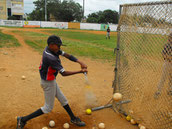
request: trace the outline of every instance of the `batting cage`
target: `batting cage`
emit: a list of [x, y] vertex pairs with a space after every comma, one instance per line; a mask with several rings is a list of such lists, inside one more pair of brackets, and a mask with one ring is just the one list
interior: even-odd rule
[[116, 59], [116, 63], [114, 71], [115, 75], [113, 84], [114, 92], [120, 92], [123, 96], [122, 101], [118, 102], [113, 101], [113, 109], [116, 111], [132, 118], [138, 123], [139, 123], [150, 129], [172, 129], [172, 1], [171, 1], [155, 2], [142, 3], [134, 4], [130, 4], [120, 5], [120, 18], [118, 28], [118, 37], [117, 46], [115, 49]]

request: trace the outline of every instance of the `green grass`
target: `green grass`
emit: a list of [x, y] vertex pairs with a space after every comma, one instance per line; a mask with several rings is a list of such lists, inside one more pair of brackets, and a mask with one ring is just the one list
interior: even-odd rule
[[[63, 50], [68, 53], [77, 56], [82, 56], [91, 58], [96, 59], [102, 59], [103, 61], [107, 61], [114, 62], [115, 58], [113, 51], [116, 46], [117, 39], [117, 35], [111, 35], [111, 39], [110, 40], [106, 40], [106, 35], [89, 33], [87, 32], [80, 32], [76, 30], [75, 31], [71, 30], [56, 29], [48, 30], [50, 29], [45, 29], [41, 31], [44, 31], [50, 34], [48, 35], [39, 33], [39, 32], [22, 31], [18, 30], [13, 31], [13, 32], [23, 36], [23, 39], [24, 37], [26, 43], [41, 53], [47, 45], [47, 39], [49, 35], [51, 34], [58, 35], [62, 38], [63, 43], [67, 46], [63, 46], [62, 49]], [[145, 57], [159, 58], [157, 59], [162, 58], [161, 52], [165, 43], [167, 42], [167, 36], [160, 35], [154, 34], [143, 34], [127, 32], [121, 32], [120, 41], [121, 59], [125, 61], [126, 66], [128, 62], [127, 57], [132, 55], [133, 60], [140, 60], [144, 58]], [[16, 39], [11, 36], [3, 34], [0, 31], [0, 47], [7, 46], [17, 46], [19, 45]]]
[[[111, 40], [106, 40], [104, 35], [99, 35], [82, 32], [73, 32], [60, 30], [58, 31], [51, 31], [47, 30], [46, 32], [48, 32], [51, 34], [59, 35], [62, 38], [63, 42], [66, 46], [62, 46], [62, 50], [63, 50], [68, 53], [77, 56], [81, 56], [90, 57], [96, 59], [100, 59], [108, 61], [113, 61], [114, 59], [113, 49], [116, 45], [114, 40], [117, 38], [114, 36], [113, 35]], [[47, 41], [48, 35], [44, 34], [36, 33], [38, 32], [32, 32], [20, 31], [16, 30], [18, 31], [12, 31], [20, 35], [23, 35], [25, 39], [25, 42], [30, 46], [41, 53], [47, 45]], [[61, 32], [60, 34], [58, 33]]]
[[58, 35], [63, 38], [66, 39], [64, 38], [69, 39], [74, 39], [82, 43], [94, 44], [94, 45], [107, 48], [112, 48], [116, 47], [116, 45], [117, 37], [113, 35], [111, 35], [111, 40], [106, 40], [106, 35], [95, 34], [84, 32], [67, 31], [64, 30], [48, 30], [44, 31], [52, 34]]
[[20, 45], [17, 39], [15, 39], [12, 35], [8, 35], [1, 32], [1, 29], [0, 32], [0, 48], [5, 47], [9, 47], [7, 48], [12, 47], [16, 47], [20, 46]]

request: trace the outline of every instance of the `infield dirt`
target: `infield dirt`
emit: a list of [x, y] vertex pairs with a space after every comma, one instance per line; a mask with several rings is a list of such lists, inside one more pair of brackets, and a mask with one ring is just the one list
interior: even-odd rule
[[[41, 55], [36, 51], [30, 47], [25, 44], [24, 39], [21, 35], [17, 35], [10, 31], [15, 29], [5, 28], [1, 28], [3, 33], [9, 34], [14, 36], [20, 43], [22, 47], [14, 48], [1, 48], [0, 51], [0, 96], [1, 94], [0, 101], [1, 105], [0, 106], [0, 129], [12, 129], [16, 128], [16, 116], [20, 116], [27, 115], [40, 108], [44, 103], [44, 97], [42, 88], [40, 86], [40, 78], [38, 69], [41, 59]], [[57, 82], [65, 95], [68, 99], [70, 105], [74, 113], [86, 122], [86, 127], [78, 127], [70, 124], [70, 129], [91, 129], [95, 126], [97, 128], [98, 124], [102, 122], [106, 124], [106, 129], [134, 129], [139, 128], [132, 125], [123, 118], [116, 113], [110, 108], [97, 111], [93, 112], [92, 115], [85, 115], [85, 102], [84, 75], [80, 74], [74, 76], [64, 77], [60, 75], [57, 76]], [[92, 88], [92, 90], [96, 97], [98, 101], [98, 106], [104, 105], [111, 99], [113, 91], [112, 87], [112, 83], [114, 76], [114, 66], [110, 63], [105, 63], [92, 60], [88, 58], [78, 57], [81, 60], [87, 64], [89, 73], [88, 75]], [[64, 123], [69, 122], [70, 120], [67, 114], [60, 104], [56, 99], [53, 111], [51, 113], [45, 114], [37, 118], [30, 120], [25, 127], [25, 129], [40, 129], [45, 126], [48, 126], [49, 120], [54, 120], [56, 124], [55, 129], [62, 129]], [[66, 70], [77, 70], [81, 67], [76, 63], [74, 63], [63, 58], [61, 58], [62, 64]], [[30, 31], [36, 31], [42, 33], [40, 29], [28, 29]], [[25, 80], [20, 79], [22, 75], [26, 76]], [[21, 30], [27, 31], [27, 29], [18, 28]]]

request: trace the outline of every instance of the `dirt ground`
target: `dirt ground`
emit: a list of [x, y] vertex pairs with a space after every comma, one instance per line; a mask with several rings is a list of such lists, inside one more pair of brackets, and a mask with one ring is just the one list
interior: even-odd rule
[[[19, 41], [22, 47], [14, 48], [1, 48], [0, 51], [0, 96], [1, 94], [0, 101], [0, 129], [12, 129], [16, 128], [16, 116], [20, 116], [27, 115], [40, 108], [44, 103], [43, 89], [40, 86], [40, 78], [38, 69], [41, 59], [41, 55], [37, 52], [25, 44], [23, 37], [12, 32], [7, 28], [1, 28], [3, 33], [14, 35]], [[85, 80], [83, 74], [79, 74], [67, 77], [63, 77], [60, 75], [57, 76], [57, 81], [61, 89], [65, 95], [68, 99], [70, 105], [74, 113], [86, 122], [86, 127], [77, 127], [74, 125], [70, 124], [70, 129], [92, 129], [92, 127], [96, 127], [98, 129], [97, 126], [100, 122], [104, 122], [106, 126], [106, 129], [135, 129], [139, 127], [132, 125], [119, 115], [109, 108], [93, 112], [92, 115], [85, 115], [85, 108], [86, 104], [85, 99]], [[92, 60], [88, 58], [78, 57], [81, 60], [85, 62], [88, 66], [88, 72], [89, 70], [88, 78], [90, 81], [92, 87], [92, 91], [98, 100], [97, 105], [100, 106], [105, 104], [111, 99], [112, 95], [112, 83], [114, 76], [113, 70], [114, 68], [111, 63], [105, 63]], [[70, 121], [69, 117], [63, 108], [56, 99], [53, 111], [51, 113], [45, 114], [37, 118], [30, 120], [25, 127], [25, 129], [40, 129], [45, 126], [48, 126], [49, 120], [53, 120], [57, 123], [54, 129], [62, 129], [63, 124]], [[66, 70], [76, 70], [80, 69], [80, 66], [61, 57], [62, 64]], [[26, 76], [25, 80], [20, 79], [22, 75]]]

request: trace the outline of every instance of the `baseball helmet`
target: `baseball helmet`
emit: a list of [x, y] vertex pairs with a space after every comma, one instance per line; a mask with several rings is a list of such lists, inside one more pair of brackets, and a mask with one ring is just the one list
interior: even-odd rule
[[47, 41], [48, 46], [49, 45], [52, 44], [56, 44], [60, 46], [62, 45], [62, 41], [59, 36], [53, 35], [49, 36], [49, 37]]

